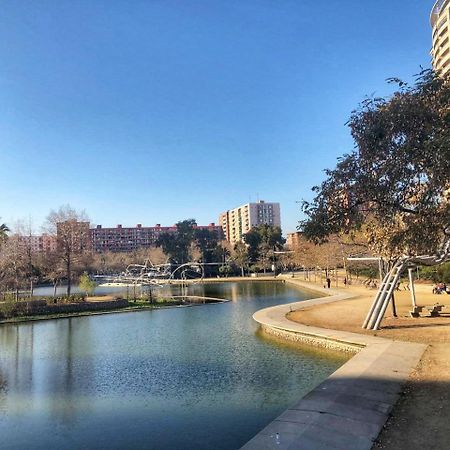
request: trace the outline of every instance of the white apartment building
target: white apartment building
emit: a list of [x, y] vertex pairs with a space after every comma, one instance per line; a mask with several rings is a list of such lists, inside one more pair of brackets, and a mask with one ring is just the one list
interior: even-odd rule
[[219, 224], [222, 228], [226, 240], [233, 244], [242, 240], [242, 236], [252, 228], [261, 224], [281, 227], [280, 210], [280, 203], [266, 202], [261, 200], [256, 203], [248, 203], [220, 214], [219, 219]]
[[433, 65], [434, 69], [441, 75], [445, 75], [449, 73], [450, 67], [450, 0], [438, 0], [434, 5], [430, 17], [430, 22], [432, 29], [432, 48], [431, 52]]

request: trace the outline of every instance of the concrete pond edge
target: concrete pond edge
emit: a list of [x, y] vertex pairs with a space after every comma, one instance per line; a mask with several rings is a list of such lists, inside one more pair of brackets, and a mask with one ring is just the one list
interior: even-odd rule
[[274, 420], [241, 448], [247, 450], [281, 449], [322, 450], [370, 450], [384, 425], [401, 394], [403, 386], [419, 362], [427, 346], [423, 344], [395, 341], [370, 335], [354, 333], [309, 326], [291, 321], [285, 316], [290, 312], [314, 306], [353, 298], [358, 295], [345, 290], [325, 289], [282, 276], [281, 280], [301, 288], [325, 294], [321, 297], [309, 300], [274, 306], [257, 311], [253, 316], [254, 320], [259, 323], [264, 332], [289, 340], [326, 348], [354, 353], [353, 357], [315, 388]]

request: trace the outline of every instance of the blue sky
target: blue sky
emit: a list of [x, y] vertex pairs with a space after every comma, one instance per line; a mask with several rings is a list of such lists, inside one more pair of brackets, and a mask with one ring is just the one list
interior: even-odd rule
[[423, 67], [429, 67], [431, 39], [428, 17], [433, 3], [422, 0], [177, 0], [52, 0], [4, 0], [0, 9], [0, 215], [7, 224], [31, 216], [37, 229], [51, 210], [68, 203], [78, 209], [86, 209], [92, 221], [106, 226], [162, 223], [166, 226], [191, 216], [202, 224], [216, 221], [220, 212], [258, 198], [281, 203], [283, 232], [294, 231], [300, 216], [298, 201], [311, 197], [310, 187], [324, 179], [323, 169], [335, 166], [336, 158], [354, 147], [345, 123], [351, 112], [366, 95], [384, 95], [391, 92], [384, 79], [393, 75], [408, 80]]

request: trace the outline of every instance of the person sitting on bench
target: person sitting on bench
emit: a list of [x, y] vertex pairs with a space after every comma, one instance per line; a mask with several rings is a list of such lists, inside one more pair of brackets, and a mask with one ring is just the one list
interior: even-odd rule
[[438, 283], [433, 289], [433, 294], [440, 294], [445, 293], [450, 294], [450, 292], [447, 288], [446, 284], [444, 283]]

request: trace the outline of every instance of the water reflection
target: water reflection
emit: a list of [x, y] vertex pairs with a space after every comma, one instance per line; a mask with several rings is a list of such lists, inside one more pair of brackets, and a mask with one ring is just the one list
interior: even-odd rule
[[341, 355], [309, 351], [261, 335], [250, 316], [259, 308], [301, 299], [308, 296], [281, 284], [260, 282], [214, 284], [191, 287], [189, 294], [233, 299], [233, 302], [188, 308], [66, 319], [0, 327], [0, 433], [8, 448], [137, 448], [229, 449], [238, 448], [267, 423], [344, 362]]

